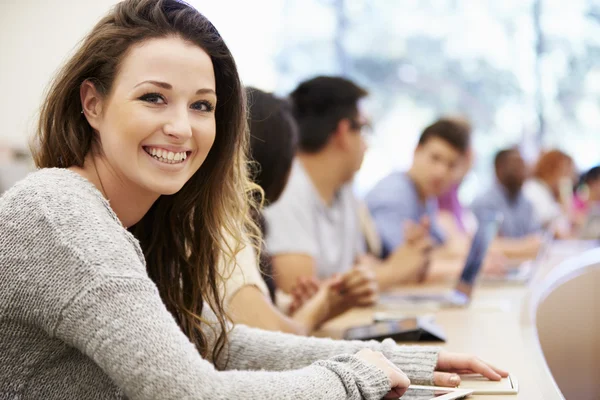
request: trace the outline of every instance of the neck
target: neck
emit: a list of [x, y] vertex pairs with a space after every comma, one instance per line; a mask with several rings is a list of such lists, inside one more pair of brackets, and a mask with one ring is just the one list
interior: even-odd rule
[[412, 166], [407, 173], [407, 174], [414, 184], [417, 190], [418, 196], [419, 196], [419, 200], [423, 203], [427, 200], [428, 197], [418, 177], [418, 175], [415, 170]]
[[71, 170], [81, 175], [95, 185], [96, 187], [109, 202], [111, 207], [123, 225], [127, 228], [132, 226], [139, 222], [148, 211], [154, 202], [158, 199], [159, 195], [147, 191], [139, 187], [135, 187], [125, 179], [117, 174], [111, 166], [107, 164], [102, 157], [93, 156], [91, 154], [86, 157], [83, 167], [70, 167]]
[[516, 188], [514, 187], [508, 186], [502, 183], [500, 183], [508, 197], [511, 202], [516, 200], [520, 192], [521, 188], [521, 187]]
[[328, 205], [332, 204], [335, 195], [345, 182], [335, 159], [335, 157], [324, 152], [314, 153], [309, 153], [299, 152], [298, 157], [322, 200]]

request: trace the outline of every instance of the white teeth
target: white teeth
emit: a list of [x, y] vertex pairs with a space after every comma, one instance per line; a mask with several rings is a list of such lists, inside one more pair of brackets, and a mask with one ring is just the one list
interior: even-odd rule
[[187, 152], [180, 152], [176, 153], [158, 148], [147, 148], [147, 152], [152, 156], [159, 161], [166, 163], [171, 164], [182, 162], [187, 159]]

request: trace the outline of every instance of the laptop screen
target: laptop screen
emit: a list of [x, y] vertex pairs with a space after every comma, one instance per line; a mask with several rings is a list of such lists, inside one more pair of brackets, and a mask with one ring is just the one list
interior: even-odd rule
[[460, 278], [460, 284], [465, 285], [472, 286], [474, 283], [480, 270], [490, 244], [497, 234], [502, 217], [501, 213], [494, 212], [490, 212], [479, 220], [479, 226], [474, 236], [466, 261], [465, 265]]

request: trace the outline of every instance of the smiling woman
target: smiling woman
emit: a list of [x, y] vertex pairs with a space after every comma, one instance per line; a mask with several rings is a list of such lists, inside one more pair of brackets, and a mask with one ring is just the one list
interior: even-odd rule
[[118, 4], [91, 32], [59, 73], [42, 106], [34, 157], [40, 169], [13, 187], [0, 200], [0, 398], [115, 399], [249, 398], [342, 399], [379, 399], [387, 394], [396, 397], [404, 392], [410, 380], [451, 384], [450, 375], [434, 375], [434, 367], [452, 371], [469, 369], [499, 380], [495, 370], [471, 357], [438, 352], [436, 348], [397, 347], [393, 342], [375, 343], [337, 342], [228, 326], [219, 293], [218, 260], [234, 261], [242, 239], [258, 232], [249, 218], [252, 202], [246, 168], [247, 133], [244, 95], [233, 58], [214, 26], [193, 8], [177, 0], [128, 0]]

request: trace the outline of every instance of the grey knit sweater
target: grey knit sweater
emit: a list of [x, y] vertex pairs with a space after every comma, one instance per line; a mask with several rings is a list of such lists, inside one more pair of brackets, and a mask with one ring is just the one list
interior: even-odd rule
[[[377, 343], [347, 342], [299, 337], [236, 326], [230, 334], [228, 371], [218, 371], [202, 357], [180, 329], [162, 302], [156, 287], [147, 274], [142, 251], [134, 237], [125, 230], [107, 202], [92, 184], [74, 172], [62, 169], [46, 169], [31, 174], [0, 198], [0, 399], [168, 399], [229, 399], [233, 398], [272, 399], [379, 399], [390, 389], [389, 381], [381, 369], [365, 364], [353, 355], [363, 347], [381, 351], [408, 374], [414, 382], [430, 382], [439, 351], [435, 348], [397, 346], [392, 342]], [[214, 314], [205, 309], [205, 317], [214, 320]]]

